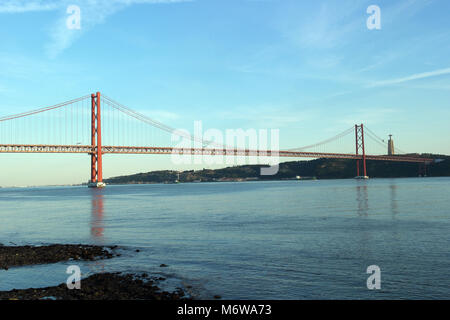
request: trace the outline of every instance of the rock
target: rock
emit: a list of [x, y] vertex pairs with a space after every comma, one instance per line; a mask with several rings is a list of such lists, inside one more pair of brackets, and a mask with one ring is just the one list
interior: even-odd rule
[[7, 291], [0, 291], [0, 300], [9, 299], [42, 300], [50, 297], [56, 300], [115, 300], [178, 300], [176, 299], [190, 300], [183, 297], [185, 293], [180, 289], [174, 292], [161, 291], [157, 286], [150, 282], [144, 282], [138, 279], [139, 274], [104, 273], [102, 274], [95, 274], [86, 278], [82, 279], [82, 285], [80, 290], [67, 290], [66, 283], [51, 287], [31, 289], [23, 289]]
[[165, 264], [161, 264], [160, 267], [167, 267], [169, 266]]
[[83, 246], [79, 245], [73, 245], [53, 244], [55, 245], [31, 246], [0, 246], [0, 264], [2, 268], [14, 266], [19, 266], [41, 264], [54, 263], [62, 261], [79, 260], [88, 260], [92, 261], [98, 258], [112, 258], [114, 255], [108, 252], [108, 250], [104, 247], [88, 245]]

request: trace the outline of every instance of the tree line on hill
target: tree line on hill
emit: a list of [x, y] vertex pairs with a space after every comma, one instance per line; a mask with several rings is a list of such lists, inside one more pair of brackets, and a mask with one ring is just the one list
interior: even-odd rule
[[[310, 178], [323, 179], [341, 179], [352, 178], [356, 176], [356, 161], [347, 159], [317, 159], [308, 161], [293, 161], [280, 163], [278, 173], [270, 176], [260, 176], [260, 168], [264, 165], [245, 165], [216, 169], [190, 170], [181, 172], [170, 170], [154, 171], [110, 178], [104, 180], [107, 184], [153, 183], [172, 183], [177, 181], [182, 182], [202, 182], [225, 181], [262, 180], [306, 179]], [[373, 161], [367, 160], [367, 174], [372, 178], [384, 178], [415, 177], [419, 176], [419, 164], [415, 163], [382, 161]], [[438, 176], [450, 176], [450, 156], [426, 154], [413, 156], [419, 156], [444, 160], [427, 165], [427, 176], [437, 177]]]

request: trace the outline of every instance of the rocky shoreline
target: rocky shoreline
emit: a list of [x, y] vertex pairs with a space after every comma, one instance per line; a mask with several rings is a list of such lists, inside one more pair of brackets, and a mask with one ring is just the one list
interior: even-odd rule
[[156, 278], [152, 279], [146, 273], [137, 275], [133, 274], [109, 273], [98, 273], [81, 280], [80, 289], [69, 289], [65, 283], [56, 286], [41, 288], [34, 288], [6, 291], [0, 291], [0, 300], [188, 300], [185, 296], [184, 292], [180, 289], [172, 293], [163, 291], [155, 284]]
[[[82, 279], [80, 283], [80, 289], [69, 289], [66, 283], [55, 286], [40, 288], [18, 289], [7, 291], [0, 291], [0, 300], [173, 300], [188, 299], [180, 287], [174, 292], [164, 292], [156, 285], [156, 281], [165, 280], [164, 278], [152, 278], [145, 273], [141, 274], [106, 273], [98, 273]], [[100, 259], [109, 259], [120, 255], [115, 252], [116, 246], [105, 247], [92, 245], [73, 245], [55, 244], [44, 246], [4, 246], [0, 244], [0, 270], [7, 270], [12, 267], [17, 267], [29, 265], [46, 264], [74, 260], [92, 261]]]
[[8, 270], [11, 267], [40, 264], [46, 264], [72, 260], [77, 260], [92, 261], [98, 259], [109, 259], [115, 256], [114, 250], [118, 246], [105, 247], [90, 245], [72, 245], [52, 244], [54, 245], [42, 246], [6, 246], [0, 245], [0, 269]]

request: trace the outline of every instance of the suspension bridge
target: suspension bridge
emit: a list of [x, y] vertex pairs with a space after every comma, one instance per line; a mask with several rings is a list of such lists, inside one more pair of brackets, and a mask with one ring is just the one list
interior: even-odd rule
[[[330, 138], [317, 143], [299, 148], [283, 150], [239, 148], [204, 140], [166, 125], [115, 101], [110, 97], [96, 93], [54, 105], [0, 118], [0, 153], [69, 153], [90, 155], [90, 170], [91, 176], [88, 186], [93, 187], [104, 187], [102, 164], [104, 154], [163, 154], [223, 156], [309, 158], [354, 159], [356, 167], [355, 173], [358, 178], [367, 178], [366, 160], [405, 162], [417, 163], [423, 168], [435, 160], [407, 154], [396, 147], [396, 154], [386, 154], [389, 144], [362, 124], [356, 125]], [[173, 146], [173, 134], [198, 143], [203, 147], [185, 148]], [[368, 139], [370, 146], [368, 150]]]

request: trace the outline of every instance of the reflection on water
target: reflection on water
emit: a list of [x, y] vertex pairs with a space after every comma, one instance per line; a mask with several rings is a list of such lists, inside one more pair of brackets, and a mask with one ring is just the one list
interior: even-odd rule
[[92, 189], [91, 212], [91, 237], [96, 243], [102, 242], [103, 238], [104, 228], [103, 222], [104, 208], [104, 200], [102, 190], [96, 189]]
[[358, 185], [356, 188], [357, 193], [356, 200], [357, 198], [358, 210], [358, 215], [361, 216], [367, 216], [368, 214], [368, 210], [369, 206], [368, 201], [368, 192], [367, 185]]
[[[367, 216], [369, 207], [368, 192], [368, 185], [357, 185], [356, 188], [356, 193], [357, 211], [359, 216]], [[392, 182], [389, 186], [390, 195], [389, 193], [390, 211], [394, 218], [399, 212], [397, 196], [397, 191], [398, 185]]]
[[397, 185], [393, 183], [389, 186], [390, 190], [390, 199], [391, 211], [393, 215], [394, 216], [398, 214], [399, 210], [398, 211], [397, 197], [396, 192], [397, 194]]

